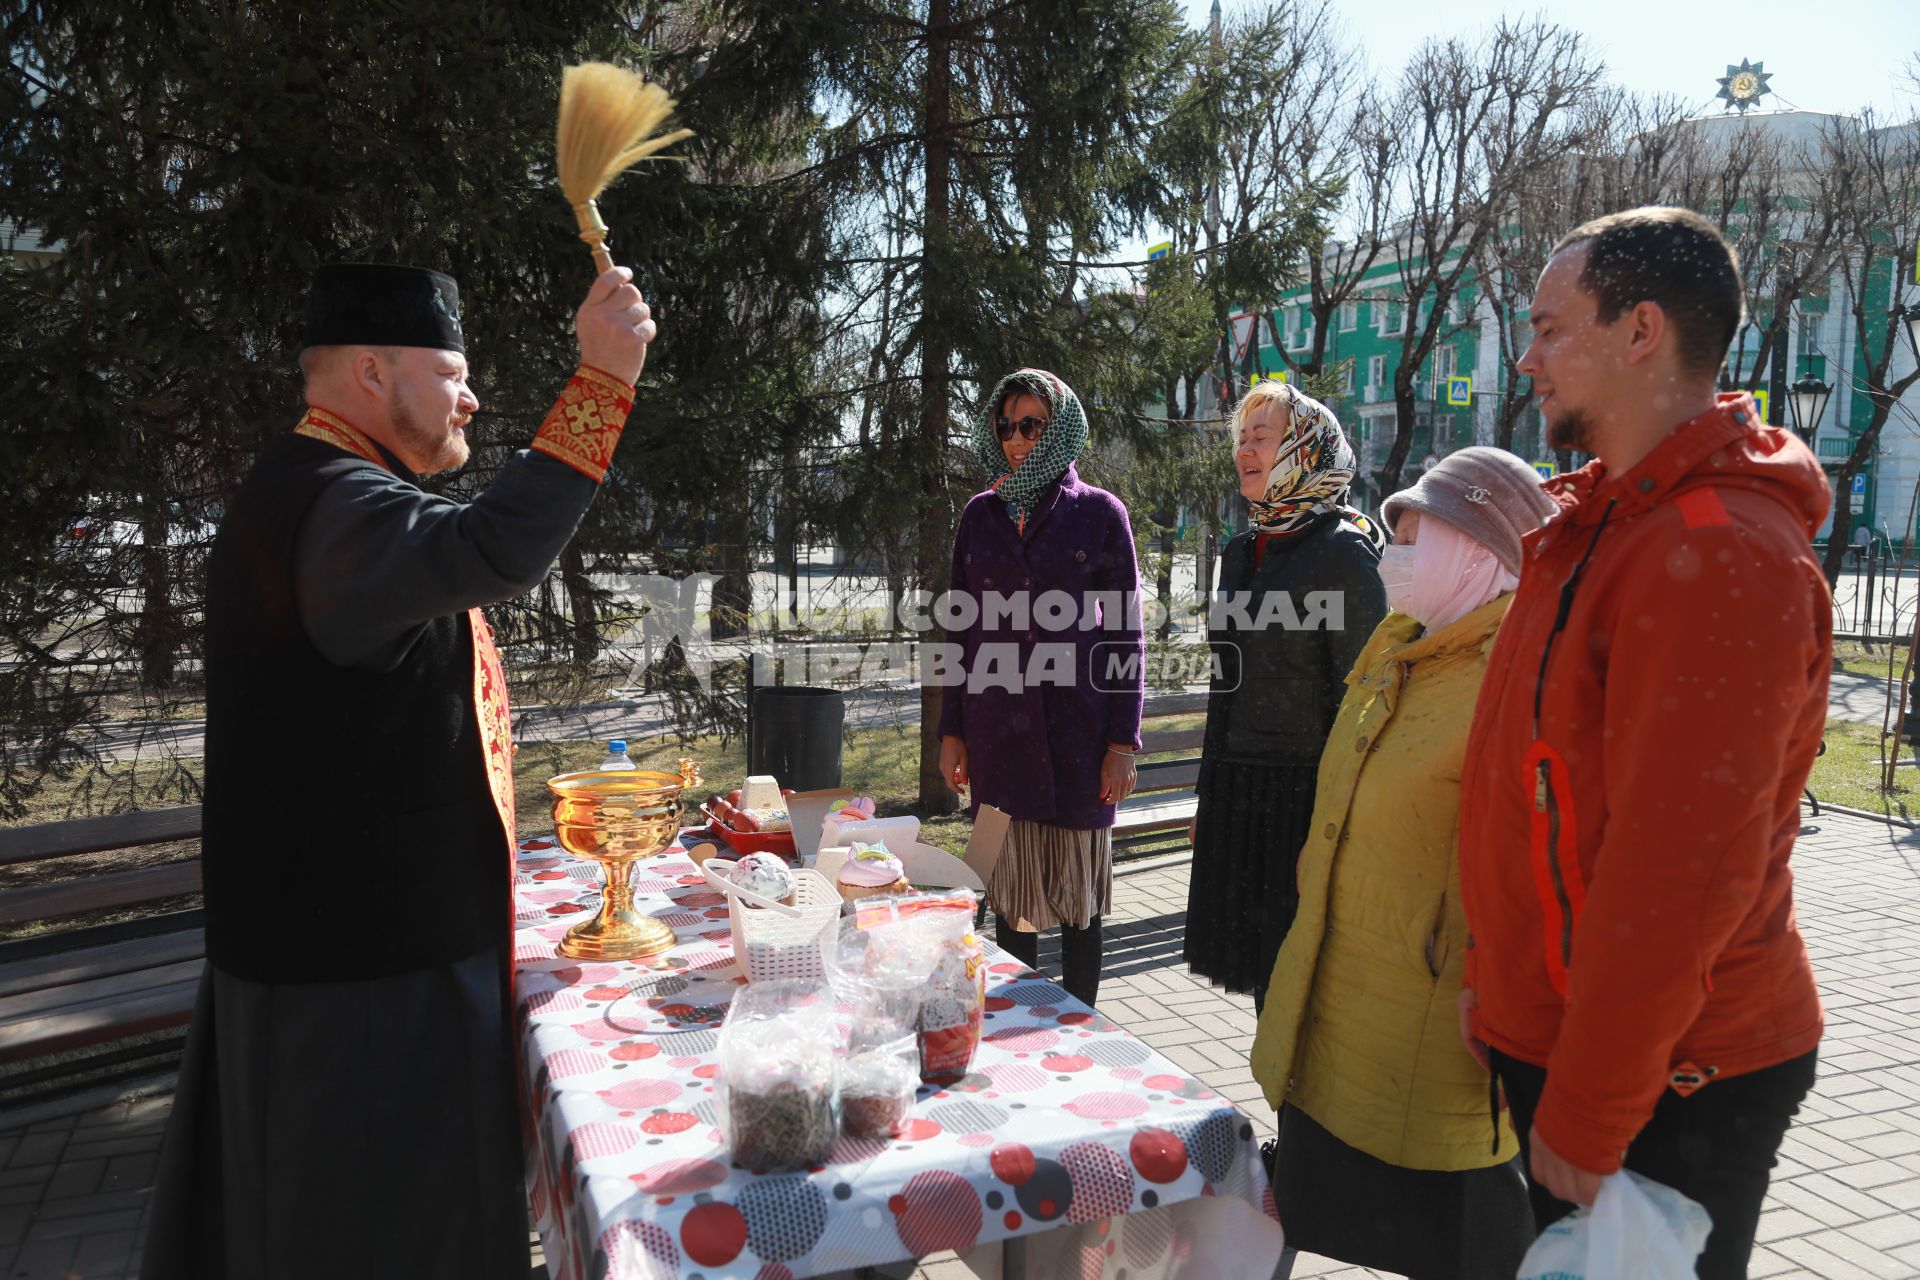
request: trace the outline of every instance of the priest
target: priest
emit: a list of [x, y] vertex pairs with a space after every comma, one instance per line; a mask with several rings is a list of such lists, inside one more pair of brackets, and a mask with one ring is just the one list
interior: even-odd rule
[[331, 1280], [346, 1275], [416, 1280], [524, 1280], [529, 1268], [521, 1135], [510, 1034], [511, 892], [514, 827], [510, 721], [501, 664], [481, 607], [523, 594], [545, 577], [606, 475], [656, 326], [626, 267], [599, 276], [575, 316], [581, 363], [534, 435], [471, 504], [424, 492], [418, 479], [463, 465], [477, 399], [470, 387], [457, 284], [444, 273], [405, 265], [345, 264], [321, 268], [311, 286], [302, 354], [306, 411], [294, 428], [271, 439], [231, 501], [209, 557], [206, 620], [207, 711], [203, 850], [207, 959], [166, 1136], [141, 1275], [147, 1280]]

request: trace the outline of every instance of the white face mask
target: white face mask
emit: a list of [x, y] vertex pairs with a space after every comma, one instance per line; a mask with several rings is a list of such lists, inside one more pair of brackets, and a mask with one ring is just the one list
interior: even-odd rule
[[1490, 549], [1440, 520], [1423, 520], [1416, 545], [1392, 545], [1383, 552], [1379, 569], [1390, 607], [1432, 630], [1444, 627], [1515, 588], [1518, 579], [1501, 565]]
[[1414, 581], [1417, 546], [1396, 544], [1384, 548], [1377, 568], [1384, 586], [1389, 607], [1397, 612], [1408, 613], [1406, 606], [1410, 598]]

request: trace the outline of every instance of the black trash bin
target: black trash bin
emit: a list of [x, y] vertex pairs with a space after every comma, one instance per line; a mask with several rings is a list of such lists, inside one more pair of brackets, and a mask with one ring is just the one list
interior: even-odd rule
[[801, 686], [764, 686], [751, 690], [748, 773], [775, 776], [782, 787], [802, 791], [840, 787], [846, 696], [839, 690]]

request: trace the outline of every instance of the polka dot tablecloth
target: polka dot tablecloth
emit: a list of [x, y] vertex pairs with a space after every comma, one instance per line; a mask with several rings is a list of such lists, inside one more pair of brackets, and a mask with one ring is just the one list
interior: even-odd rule
[[1096, 1280], [1201, 1280], [1271, 1276], [1282, 1240], [1251, 1126], [1235, 1108], [1123, 1030], [989, 945], [990, 974], [982, 1043], [965, 1078], [947, 1089], [921, 1088], [907, 1132], [890, 1143], [842, 1138], [825, 1166], [794, 1173], [759, 1173], [732, 1165], [717, 1126], [714, 1074], [719, 1025], [742, 979], [732, 957], [726, 906], [677, 846], [634, 869], [636, 905], [675, 928], [677, 947], [647, 964], [575, 962], [556, 955], [560, 936], [598, 902], [600, 871], [541, 839], [522, 843], [516, 880], [516, 1022], [529, 1154], [529, 1196], [553, 1280], [792, 1280], [955, 1249], [982, 1275], [997, 1277], [1001, 1240], [1027, 1237], [1027, 1276]]

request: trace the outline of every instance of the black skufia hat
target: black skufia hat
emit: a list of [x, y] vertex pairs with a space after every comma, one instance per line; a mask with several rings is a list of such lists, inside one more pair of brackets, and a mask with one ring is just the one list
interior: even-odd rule
[[417, 267], [381, 264], [347, 263], [322, 266], [314, 273], [306, 313], [305, 346], [349, 345], [422, 347], [464, 352], [457, 283], [445, 273]]

